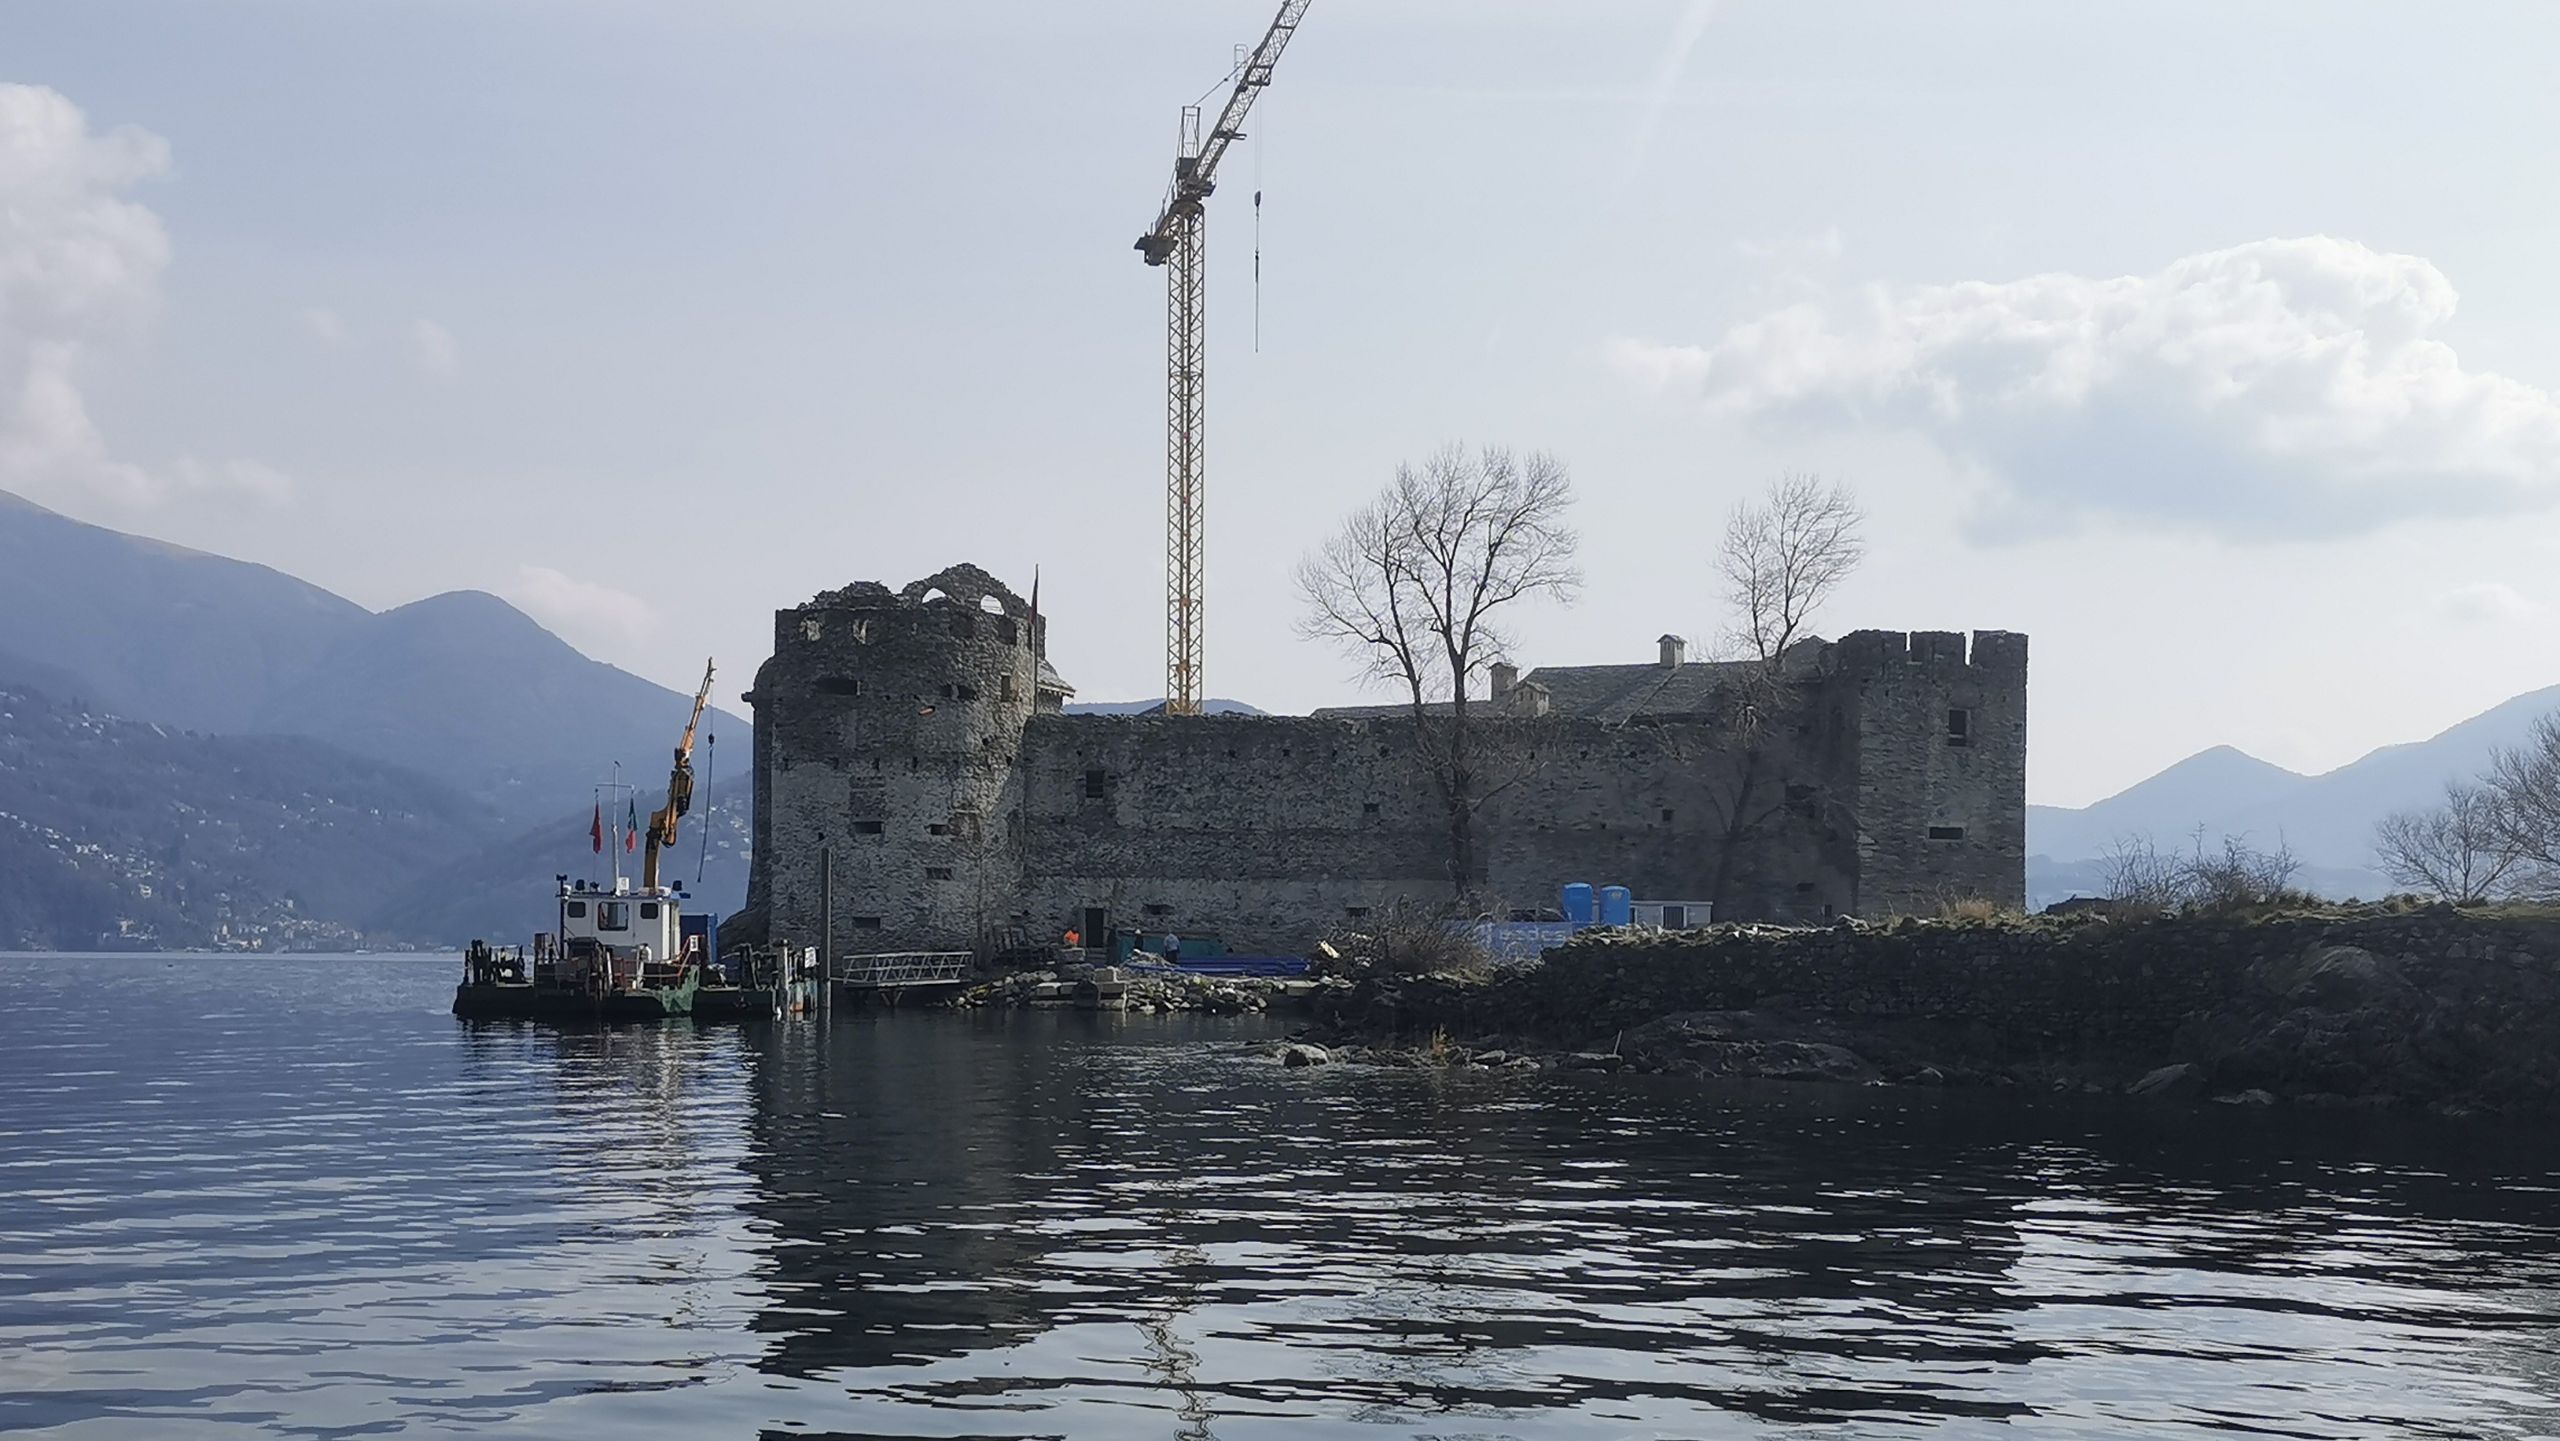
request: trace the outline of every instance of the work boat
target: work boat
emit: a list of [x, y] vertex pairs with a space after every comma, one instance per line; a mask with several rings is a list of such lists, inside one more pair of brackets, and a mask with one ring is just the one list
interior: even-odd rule
[[[665, 805], [651, 814], [645, 832], [617, 820], [608, 834], [606, 815], [624, 800], [621, 785], [601, 786], [591, 833], [596, 853], [613, 855], [612, 874], [607, 883], [558, 876], [555, 929], [535, 935], [529, 947], [497, 947], [475, 939], [464, 953], [464, 973], [453, 1003], [454, 1015], [472, 1019], [645, 1020], [690, 1015], [716, 944], [710, 916], [686, 923], [680, 890], [659, 883], [661, 854], [675, 845], [680, 819], [690, 811], [693, 793], [692, 752], [712, 683], [712, 668], [709, 664], [675, 756]], [[646, 845], [637, 883], [620, 873], [622, 855]]]

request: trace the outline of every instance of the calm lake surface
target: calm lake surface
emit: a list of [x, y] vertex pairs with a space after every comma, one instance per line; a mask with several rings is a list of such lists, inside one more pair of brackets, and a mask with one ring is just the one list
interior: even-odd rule
[[573, 1033], [453, 1021], [446, 961], [0, 957], [0, 1431], [83, 1438], [274, 1436], [1552, 1438], [1760, 1435], [2482, 1437], [2560, 1436], [2560, 1155], [2542, 1132], [2425, 1120], [2213, 1110], [2200, 1114], [1923, 1092], [1700, 1085], [1599, 1077], [1283, 1071], [1254, 1055], [1255, 1022], [927, 1015]]

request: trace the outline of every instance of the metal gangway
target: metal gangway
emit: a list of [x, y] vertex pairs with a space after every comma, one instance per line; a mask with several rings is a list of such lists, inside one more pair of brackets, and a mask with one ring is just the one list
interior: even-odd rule
[[891, 1001], [907, 990], [957, 988], [968, 983], [974, 960], [971, 952], [896, 952], [831, 957], [826, 971], [832, 988], [839, 989], [854, 998], [877, 997]]

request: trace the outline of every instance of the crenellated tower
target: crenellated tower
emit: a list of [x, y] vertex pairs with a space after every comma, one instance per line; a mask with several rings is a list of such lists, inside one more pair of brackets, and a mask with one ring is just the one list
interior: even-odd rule
[[775, 649], [747, 699], [756, 708], [756, 833], [746, 923], [806, 945], [821, 940], [825, 858], [832, 858], [833, 942], [838, 953], [968, 949], [1020, 923], [1018, 760], [1024, 727], [1045, 695], [1052, 709], [1065, 688], [1045, 672], [1042, 622], [1027, 603], [984, 571], [961, 564], [895, 591], [873, 581], [854, 584], [776, 614]]

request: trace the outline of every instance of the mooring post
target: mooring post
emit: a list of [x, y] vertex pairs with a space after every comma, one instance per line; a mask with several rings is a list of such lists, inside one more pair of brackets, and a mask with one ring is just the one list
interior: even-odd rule
[[832, 847], [821, 844], [821, 868], [822, 937], [820, 952], [820, 971], [818, 979], [823, 1005], [832, 1006], [832, 936], [833, 914], [832, 891]]

